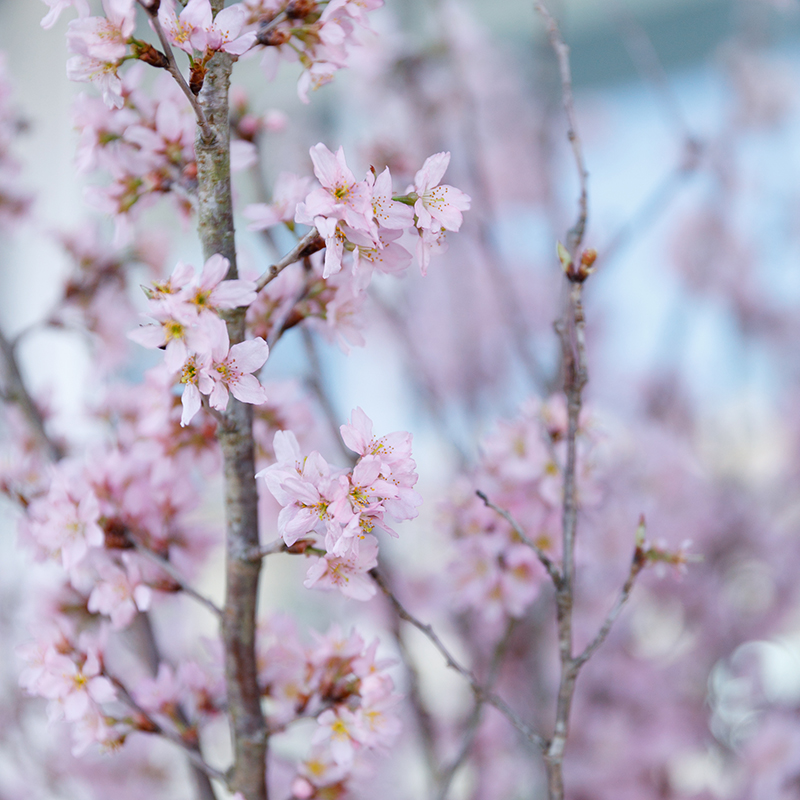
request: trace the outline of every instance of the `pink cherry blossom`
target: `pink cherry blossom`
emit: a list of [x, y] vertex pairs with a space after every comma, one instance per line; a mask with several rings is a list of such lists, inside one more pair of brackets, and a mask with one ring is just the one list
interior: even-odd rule
[[470, 209], [471, 198], [461, 191], [449, 185], [439, 185], [449, 164], [450, 152], [441, 152], [428, 158], [421, 169], [416, 173], [413, 190], [417, 193], [418, 197], [413, 208], [418, 220], [418, 226], [424, 230], [435, 230], [435, 228], [442, 228], [453, 231], [459, 230], [463, 220], [462, 211]]
[[99, 580], [90, 594], [87, 607], [89, 611], [104, 614], [110, 617], [112, 626], [117, 630], [127, 627], [139, 611], [149, 610], [151, 599], [151, 589], [142, 582], [141, 573], [134, 563], [128, 560], [126, 564], [127, 571], [105, 563], [98, 568]]
[[55, 24], [61, 13], [65, 9], [72, 6], [76, 8], [80, 17], [88, 16], [89, 12], [89, 7], [88, 0], [43, 0], [50, 9], [41, 22], [41, 26], [46, 29], [50, 28]]
[[320, 217], [347, 222], [350, 227], [361, 230], [370, 230], [372, 226], [372, 203], [371, 190], [366, 181], [357, 182], [353, 174], [347, 166], [342, 146], [334, 155], [324, 144], [320, 143], [309, 149], [315, 173], [322, 187], [312, 191], [303, 203], [297, 205], [296, 220], [302, 224], [315, 224], [315, 218]]
[[135, 11], [131, 0], [103, 0], [104, 17], [82, 17], [69, 23], [67, 39], [68, 46], [71, 51], [99, 61], [117, 63], [127, 54], [127, 41], [133, 33], [135, 21]]
[[173, 44], [186, 52], [191, 56], [195, 50], [205, 52], [207, 41], [207, 33], [213, 22], [212, 10], [209, 0], [190, 0], [180, 13], [176, 16], [174, 0], [162, 0], [158, 13], [158, 18], [161, 25]]
[[212, 343], [212, 364], [208, 372], [214, 384], [209, 396], [209, 402], [212, 408], [223, 411], [227, 408], [229, 391], [239, 401], [257, 405], [267, 401], [266, 390], [252, 373], [260, 369], [268, 359], [269, 347], [263, 339], [257, 338], [236, 344], [228, 349], [227, 330], [224, 335]]
[[346, 597], [363, 601], [369, 600], [377, 593], [374, 583], [368, 574], [369, 570], [377, 566], [378, 543], [374, 536], [367, 535], [359, 542], [357, 550], [351, 550], [346, 556], [340, 557], [327, 555], [319, 558], [309, 569], [304, 584], [305, 588], [337, 589]]

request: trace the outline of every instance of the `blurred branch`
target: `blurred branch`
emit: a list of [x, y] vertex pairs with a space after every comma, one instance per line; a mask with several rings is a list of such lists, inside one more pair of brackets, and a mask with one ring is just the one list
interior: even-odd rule
[[226, 775], [208, 764], [202, 757], [198, 750], [182, 738], [178, 733], [166, 729], [151, 717], [134, 699], [122, 681], [105, 671], [104, 675], [108, 678], [119, 692], [124, 703], [147, 724], [147, 732], [159, 735], [183, 749], [194, 767], [200, 770], [210, 778], [217, 780], [227, 788], [228, 784]]
[[628, 245], [631, 239], [640, 234], [667, 208], [689, 177], [697, 171], [701, 155], [701, 151], [696, 140], [687, 140], [681, 160], [658, 184], [633, 215], [613, 236], [608, 244], [600, 252], [598, 259], [607, 262]]
[[410, 623], [426, 636], [443, 657], [447, 665], [467, 680], [475, 694], [476, 698], [491, 705], [501, 712], [524, 737], [544, 752], [549, 744], [518, 716], [504, 700], [481, 685], [473, 674], [459, 663], [442, 642], [431, 626], [423, 623], [407, 611], [390, 589], [384, 579], [377, 570], [373, 569], [369, 573], [387, 597], [399, 616], [404, 620]]
[[[421, 748], [428, 770], [433, 782], [439, 782], [439, 768], [437, 758], [437, 739], [433, 719], [422, 696], [420, 675], [409, 650], [400, 622], [402, 618], [396, 606], [390, 603], [392, 613], [391, 622], [391, 631], [406, 670], [407, 690], [407, 697], [421, 737]], [[388, 568], [384, 559], [382, 566], [384, 583], [387, 583]]]
[[[440, 776], [437, 800], [446, 800], [449, 789], [456, 772], [466, 759], [478, 730], [483, 715], [484, 699], [476, 696], [475, 704], [466, 725], [461, 745], [456, 756]], [[504, 633], [494, 650], [485, 686], [487, 690], [491, 690], [495, 683], [513, 631], [517, 620], [510, 618]]]
[[[134, 626], [128, 629], [135, 633], [139, 633], [142, 641], [142, 648], [147, 666], [152, 676], [156, 677], [162, 659], [151, 621], [150, 615], [146, 612], [140, 612], [134, 620]], [[218, 800], [207, 772], [199, 767], [190, 759], [190, 767], [197, 791], [197, 800]], [[189, 720], [181, 705], [176, 704], [176, 715], [178, 720], [182, 725], [189, 726]], [[199, 742], [195, 743], [184, 740], [188, 748], [195, 751], [202, 759], [202, 753]]]
[[546, 570], [557, 590], [561, 584], [563, 578], [558, 568], [555, 564], [549, 557], [534, 541], [530, 539], [509, 512], [491, 502], [484, 492], [477, 490], [476, 494], [483, 501], [485, 505], [493, 510], [505, 519], [511, 526], [514, 532], [525, 545], [532, 549]]
[[193, 598], [219, 618], [222, 616], [222, 610], [209, 599], [199, 593], [191, 587], [177, 569], [166, 559], [151, 550], [139, 541], [131, 537], [131, 539], [137, 552], [143, 557], [156, 565], [170, 576], [180, 587], [187, 595]]
[[578, 219], [568, 233], [567, 243], [574, 260], [582, 242], [586, 227], [588, 215], [588, 199], [587, 186], [588, 174], [583, 155], [581, 142], [578, 134], [572, 86], [571, 71], [569, 59], [569, 48], [565, 43], [555, 20], [542, 2], [537, 2], [535, 8], [544, 19], [547, 26], [549, 41], [557, 57], [561, 81], [562, 99], [568, 122], [567, 137], [571, 145], [578, 174], [580, 191]]
[[326, 387], [323, 381], [323, 373], [316, 342], [313, 334], [305, 324], [300, 327], [304, 346], [310, 369], [306, 382], [316, 397], [333, 438], [348, 465], [352, 468], [357, 460], [356, 454], [348, 450], [341, 437], [339, 427], [340, 423]]
[[440, 425], [440, 429], [445, 433], [447, 440], [453, 448], [458, 457], [460, 466], [465, 466], [469, 460], [466, 450], [450, 431], [444, 404], [432, 377], [426, 367], [426, 363], [409, 330], [401, 313], [372, 290], [371, 296], [405, 349], [406, 360], [409, 366], [409, 374], [421, 396], [433, 420]]
[[639, 74], [652, 85], [670, 123], [676, 128], [683, 139], [697, 143], [684, 115], [677, 98], [669, 83], [670, 82], [651, 39], [644, 28], [636, 19], [624, 1], [612, 3], [613, 11], [620, 28], [622, 42]]
[[58, 461], [65, 456], [63, 448], [50, 437], [45, 428], [44, 418], [29, 392], [21, 375], [14, 346], [0, 330], [0, 351], [5, 365], [6, 383], [3, 399], [18, 406], [31, 427], [36, 438], [52, 461]]

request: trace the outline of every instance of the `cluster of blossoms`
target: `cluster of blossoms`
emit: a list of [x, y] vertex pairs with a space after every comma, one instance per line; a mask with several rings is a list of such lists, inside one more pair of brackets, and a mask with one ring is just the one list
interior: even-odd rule
[[256, 295], [254, 282], [244, 280], [223, 280], [229, 268], [229, 261], [218, 254], [208, 259], [199, 277], [190, 265], [179, 263], [168, 280], [162, 283], [154, 283], [149, 293], [149, 314], [158, 323], [143, 326], [129, 334], [131, 338], [146, 347], [165, 348], [165, 366], [172, 373], [180, 373], [180, 382], [184, 385], [182, 425], [187, 425], [201, 407], [201, 395], [209, 395], [209, 405], [220, 412], [226, 410], [230, 393], [244, 403], [260, 404], [266, 400], [266, 391], [252, 373], [260, 369], [269, 357], [269, 347], [263, 339], [258, 338], [230, 345], [227, 327], [218, 312], [251, 304]]
[[317, 719], [317, 726], [311, 737], [311, 753], [301, 762], [292, 786], [292, 796], [301, 800], [317, 797], [336, 798], [346, 795], [347, 783], [360, 754], [365, 751], [385, 749], [393, 743], [400, 731], [401, 724], [394, 709], [401, 696], [394, 691], [394, 683], [386, 671], [393, 661], [376, 659], [378, 641], [374, 640], [368, 647], [355, 629], [347, 637], [334, 625], [325, 636], [312, 632], [316, 641], [311, 648], [302, 644], [291, 619], [276, 615], [258, 629], [259, 686], [267, 701], [267, 713], [271, 730], [281, 730], [296, 720], [311, 717]]
[[117, 699], [117, 691], [111, 680], [104, 674], [102, 653], [92, 637], [80, 636], [78, 644], [74, 644], [74, 632], [69, 625], [50, 627], [45, 636], [34, 643], [20, 647], [18, 653], [28, 663], [20, 676], [20, 684], [27, 692], [49, 699], [48, 714], [51, 720], [62, 718], [73, 724], [73, 754], [82, 754], [91, 744], [98, 742], [110, 747], [121, 741], [122, 733], [108, 716], [107, 705]]
[[382, 0], [258, 0], [242, 0], [248, 14], [248, 22], [256, 28], [258, 44], [266, 46], [262, 64], [270, 80], [275, 76], [281, 59], [293, 62], [299, 61], [304, 68], [298, 83], [298, 93], [302, 101], [308, 103], [308, 92], [331, 81], [335, 72], [347, 65], [348, 47], [352, 44], [357, 27], [368, 29], [367, 13], [384, 5]]
[[[481, 462], [474, 474], [463, 480], [447, 509], [457, 553], [449, 568], [458, 605], [475, 611], [489, 622], [506, 617], [520, 618], [536, 598], [547, 577], [534, 551], [520, 539], [510, 524], [475, 494], [478, 490], [524, 525], [526, 536], [553, 559], [558, 556], [556, 549], [560, 536], [562, 493], [562, 473], [565, 456], [563, 449], [566, 437], [566, 410], [560, 397], [545, 404], [535, 400], [526, 402], [517, 420], [499, 423], [497, 431], [483, 440], [481, 447]], [[585, 439], [585, 425], [581, 432]]]
[[101, 744], [105, 749], [118, 748], [132, 732], [151, 733], [156, 730], [171, 730], [174, 736], [190, 745], [197, 740], [197, 728], [203, 721], [220, 713], [225, 704], [221, 653], [212, 654], [211, 660], [182, 659], [176, 668], [162, 660], [154, 677], [131, 674], [124, 683], [106, 669], [104, 655], [108, 637], [105, 630], [81, 629], [74, 619], [61, 614], [41, 632], [35, 641], [19, 646], [18, 655], [27, 663], [20, 676], [20, 684], [28, 693], [49, 699], [48, 714], [51, 720], [63, 719], [72, 724], [73, 754], [80, 755], [93, 745]]
[[352, 469], [334, 471], [317, 450], [304, 457], [294, 436], [289, 430], [276, 432], [274, 444], [277, 462], [258, 473], [282, 508], [278, 520], [278, 529], [287, 546], [318, 554], [307, 575], [304, 586], [338, 590], [345, 596], [365, 601], [375, 594], [375, 587], [368, 574], [377, 564], [378, 542], [373, 533], [376, 529], [397, 535], [387, 523], [387, 517], [399, 522], [416, 517], [421, 498], [413, 488], [417, 481], [416, 466], [411, 456], [411, 434], [399, 431], [379, 438], [373, 437], [372, 422], [359, 407], [352, 413], [351, 423], [340, 427], [343, 442], [360, 457]]
[[75, 123], [80, 132], [77, 159], [78, 170], [85, 173], [100, 169], [110, 175], [112, 181], [108, 185], [96, 184], [87, 189], [87, 200], [98, 210], [112, 216], [117, 230], [117, 244], [127, 244], [132, 238], [131, 223], [135, 216], [159, 197], [168, 194], [175, 198], [178, 210], [185, 215], [191, 211], [196, 187], [196, 168], [194, 148], [195, 121], [190, 107], [174, 81], [168, 75], [160, 76], [148, 92], [139, 88], [143, 67], [129, 70], [122, 83], [120, 106], [109, 108], [98, 98], [81, 94], [76, 101], [74, 112]]
[[[147, 7], [151, 25], [157, 25], [170, 44], [186, 52], [190, 61], [189, 86], [196, 95], [202, 86], [207, 63], [214, 53], [223, 51], [237, 58], [257, 46], [264, 48], [263, 65], [269, 79], [275, 77], [280, 59], [301, 63], [304, 68], [298, 83], [298, 95], [308, 103], [308, 92], [332, 80], [334, 73], [345, 66], [357, 28], [369, 29], [366, 13], [383, 5], [383, 0], [246, 0], [223, 8], [214, 16], [210, 0], [191, 0], [178, 10], [175, 0], [162, 0]], [[69, 24], [68, 47], [74, 55], [68, 64], [68, 77], [74, 81], [93, 82], [100, 86], [105, 104], [118, 108], [123, 105], [122, 79], [117, 71], [127, 58], [137, 58], [162, 69], [169, 66], [168, 57], [150, 44], [134, 38], [137, 0], [102, 0], [104, 16], [90, 16], [87, 0], [43, 0], [51, 9], [42, 21], [43, 27], [51, 28], [65, 7], [74, 6], [80, 16]]]
[[470, 197], [460, 190], [441, 182], [450, 160], [450, 153], [438, 153], [428, 158], [404, 195], [394, 195], [392, 187], [392, 178], [388, 167], [378, 175], [372, 170], [363, 181], [357, 181], [348, 167], [341, 146], [335, 155], [322, 142], [311, 148], [310, 153], [319, 186], [309, 192], [305, 179], [286, 173], [279, 178], [274, 203], [249, 206], [245, 212], [253, 221], [250, 229], [261, 230], [282, 223], [298, 223], [316, 227], [326, 244], [323, 278], [334, 275], [342, 269], [344, 252], [352, 253], [352, 274], [362, 275], [365, 286], [373, 270], [396, 275], [402, 273], [411, 262], [412, 256], [397, 240], [408, 230], [418, 235], [416, 253], [423, 275], [427, 270], [432, 252], [445, 250], [445, 231], [458, 231], [463, 221], [462, 212], [470, 208]]

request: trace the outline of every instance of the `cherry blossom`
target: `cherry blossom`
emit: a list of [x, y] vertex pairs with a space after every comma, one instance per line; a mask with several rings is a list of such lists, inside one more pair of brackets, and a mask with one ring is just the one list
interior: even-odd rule
[[256, 405], [265, 402], [267, 398], [265, 390], [253, 373], [263, 366], [269, 355], [269, 347], [263, 339], [259, 338], [238, 343], [230, 347], [226, 329], [221, 329], [221, 335], [211, 345], [212, 362], [207, 372], [214, 383], [209, 395], [209, 402], [212, 408], [223, 411], [227, 408], [229, 391], [239, 401]]
[[43, 0], [50, 9], [41, 22], [41, 26], [46, 29], [50, 28], [55, 24], [63, 10], [69, 7], [75, 7], [81, 18], [89, 15], [89, 7], [88, 0]]
[[463, 220], [462, 212], [470, 208], [471, 198], [461, 191], [449, 185], [439, 185], [449, 164], [450, 152], [442, 152], [429, 157], [415, 176], [413, 190], [418, 196], [414, 206], [419, 229], [435, 231], [438, 227], [458, 232]]

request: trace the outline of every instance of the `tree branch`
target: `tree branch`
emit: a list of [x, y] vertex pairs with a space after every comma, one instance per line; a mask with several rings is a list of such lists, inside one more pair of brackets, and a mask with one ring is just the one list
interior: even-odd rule
[[582, 402], [582, 393], [588, 379], [584, 330], [585, 322], [582, 305], [582, 285], [588, 274], [581, 258], [581, 271], [574, 270], [585, 231], [588, 213], [587, 184], [588, 175], [577, 130], [569, 60], [569, 49], [564, 42], [556, 22], [542, 2], [537, 2], [536, 8], [547, 24], [549, 40], [558, 60], [563, 102], [568, 122], [567, 137], [571, 145], [578, 174], [580, 190], [578, 219], [567, 235], [570, 263], [565, 263], [560, 254], [569, 290], [564, 313], [555, 325], [562, 351], [561, 367], [568, 419], [566, 439], [567, 455], [564, 471], [562, 521], [562, 580], [556, 591], [556, 605], [560, 672], [554, 729], [544, 754], [549, 800], [564, 800], [563, 761], [569, 727], [569, 718], [579, 669], [572, 656], [575, 564], [575, 545], [578, 507], [577, 490], [577, 439]]
[[151, 25], [155, 31], [163, 48], [168, 62], [167, 71], [172, 75], [187, 98], [195, 113], [205, 143], [212, 143], [214, 139], [214, 132], [202, 106], [186, 81], [176, 61], [174, 52], [157, 16], [157, 11], [149, 6], [142, 0], [136, 0], [149, 16]]
[[109, 679], [119, 692], [124, 703], [128, 705], [134, 713], [147, 723], [149, 731], [166, 739], [183, 749], [193, 766], [211, 778], [221, 782], [227, 789], [229, 785], [225, 774], [211, 766], [204, 760], [198, 750], [182, 738], [179, 734], [164, 727], [156, 721], [136, 702], [122, 681], [104, 670], [104, 675]]
[[325, 247], [324, 241], [315, 228], [310, 231], [298, 242], [296, 246], [279, 261], [270, 267], [258, 280], [256, 284], [256, 291], [259, 292], [282, 272], [288, 266], [309, 256]]
[[610, 632], [613, 625], [629, 598], [637, 577], [646, 564], [646, 556], [643, 550], [637, 546], [633, 556], [628, 576], [614, 604], [607, 615], [601, 627], [595, 637], [586, 647], [583, 652], [574, 658], [573, 662], [576, 668], [580, 669], [592, 656], [603, 643]]
[[399, 616], [422, 632], [442, 655], [447, 665], [468, 681], [477, 699], [489, 704], [499, 710], [524, 737], [544, 752], [547, 747], [547, 742], [540, 736], [516, 714], [504, 700], [481, 685], [473, 674], [459, 663], [442, 642], [429, 624], [425, 624], [409, 613], [392, 592], [376, 568], [369, 573], [384, 593]]
[[[229, 717], [233, 748], [233, 765], [230, 784], [232, 793], [240, 792], [246, 800], [267, 800], [266, 759], [268, 733], [261, 705], [255, 649], [257, 598], [261, 561], [251, 559], [250, 553], [259, 546], [258, 523], [258, 502], [252, 429], [252, 407], [231, 397], [217, 433], [223, 456], [226, 529], [226, 592], [222, 624]], [[230, 261], [227, 279], [237, 278], [236, 253], [230, 175], [230, 129], [228, 115], [228, 98], [232, 57], [219, 51], [209, 60], [203, 87], [198, 98], [211, 130], [210, 137], [200, 125], [195, 143], [198, 172], [198, 229], [205, 259], [219, 253]], [[234, 345], [245, 340], [245, 308], [225, 312], [230, 344]], [[213, 0], [212, 7], [215, 14], [224, 6], [223, 0]]]
[[[484, 698], [476, 697], [474, 706], [467, 723], [459, 752], [447, 768], [441, 773], [437, 795], [437, 800], [446, 800], [447, 795], [454, 776], [467, 757], [481, 722], [484, 703]], [[491, 690], [496, 681], [516, 620], [510, 618], [503, 636], [498, 643], [493, 653], [485, 686], [487, 690]]]
[[561, 584], [563, 579], [561, 573], [556, 565], [542, 549], [532, 540], [527, 536], [520, 526], [507, 510], [503, 509], [491, 502], [485, 493], [478, 489], [475, 494], [489, 507], [505, 519], [511, 526], [518, 538], [527, 546], [532, 549], [546, 570], [557, 590]]
[[571, 71], [569, 59], [569, 48], [565, 43], [556, 22], [543, 2], [537, 2], [535, 8], [544, 19], [548, 30], [548, 38], [558, 60], [563, 103], [568, 122], [567, 137], [571, 145], [578, 174], [580, 191], [579, 200], [579, 213], [576, 222], [568, 233], [568, 247], [574, 260], [582, 242], [586, 227], [588, 215], [588, 199], [587, 186], [588, 174], [583, 155], [581, 142], [578, 134], [572, 87]]
[[166, 559], [156, 553], [137, 540], [131, 537], [137, 552], [142, 556], [156, 565], [170, 576], [181, 588], [187, 595], [193, 598], [219, 618], [222, 616], [222, 610], [208, 598], [199, 593], [190, 586], [186, 580], [174, 566]]
[[22, 377], [13, 345], [0, 330], [0, 352], [4, 360], [7, 385], [4, 394], [5, 399], [14, 403], [19, 407], [33, 431], [34, 435], [44, 449], [51, 460], [58, 461], [65, 455], [63, 448], [50, 437], [46, 431], [44, 419], [28, 390]]

